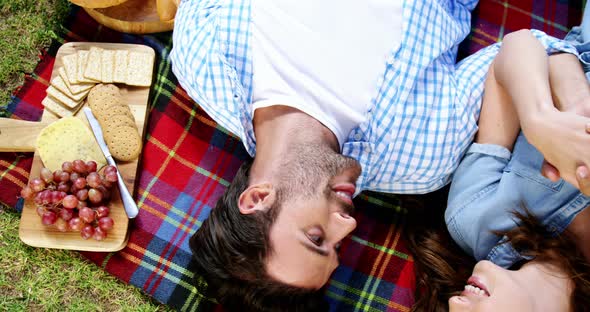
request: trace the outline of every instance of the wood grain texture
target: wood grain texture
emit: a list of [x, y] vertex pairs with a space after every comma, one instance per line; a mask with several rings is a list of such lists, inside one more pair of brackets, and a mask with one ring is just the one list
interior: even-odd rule
[[118, 5], [124, 2], [129, 1], [127, 0], [71, 0], [69, 1], [81, 7], [94, 8], [103, 8]]
[[[59, 232], [54, 226], [44, 226], [36, 212], [36, 207], [32, 200], [27, 200], [24, 205], [19, 227], [19, 237], [24, 243], [36, 247], [108, 252], [120, 250], [125, 247], [128, 239], [128, 231], [129, 221], [123, 207], [119, 193], [118, 188], [114, 185], [111, 202], [108, 204], [111, 209], [110, 214], [115, 223], [114, 228], [109, 231], [105, 240], [99, 241], [92, 239], [84, 240], [78, 232]], [[150, 87], [132, 87], [122, 84], [118, 84], [124, 101], [128, 104], [132, 111], [142, 140], [145, 136], [147, 109]], [[75, 53], [79, 50], [88, 50], [93, 46], [114, 50], [125, 49], [154, 54], [154, 50], [147, 46], [132, 44], [77, 42], [65, 43], [58, 51], [52, 74], [52, 78], [58, 75], [58, 70], [62, 65], [62, 56]], [[129, 162], [117, 162], [120, 172], [129, 191], [133, 194], [135, 187], [139, 158]], [[30, 175], [30, 179], [38, 177], [42, 166], [42, 162], [39, 155], [35, 153]], [[59, 118], [49, 111], [45, 110], [42, 116], [42, 122], [48, 123]], [[87, 125], [87, 119], [80, 110], [75, 116], [82, 119]]]
[[[164, 6], [164, 4], [160, 4], [160, 11], [158, 11], [158, 0], [128, 0], [119, 5], [103, 8], [94, 9], [84, 6], [84, 10], [98, 22], [114, 30], [127, 33], [140, 34], [152, 33], [168, 31], [172, 30], [174, 25], [175, 6], [171, 4]], [[161, 19], [160, 14], [163, 14], [164, 20]]]
[[37, 135], [50, 123], [47, 122], [37, 122], [4, 118], [0, 118], [0, 152], [34, 152]]

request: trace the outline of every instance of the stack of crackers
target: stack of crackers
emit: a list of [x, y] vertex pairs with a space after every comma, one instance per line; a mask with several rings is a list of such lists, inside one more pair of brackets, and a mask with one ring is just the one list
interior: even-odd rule
[[99, 47], [92, 47], [88, 50], [79, 50], [75, 53], [63, 56], [62, 60], [63, 66], [58, 69], [59, 75], [52, 79], [50, 85], [47, 89], [47, 95], [42, 102], [45, 108], [61, 117], [70, 116], [76, 113], [81, 107], [85, 98], [93, 86], [99, 83], [121, 83], [126, 85], [147, 87], [151, 85], [154, 55], [137, 51], [104, 49]]
[[134, 117], [128, 105], [124, 103], [118, 87], [113, 84], [98, 84], [89, 91], [87, 102], [93, 114], [100, 123], [105, 141], [113, 157], [118, 160], [125, 161], [131, 161], [138, 157], [141, 151], [142, 144], [141, 137], [136, 126]]

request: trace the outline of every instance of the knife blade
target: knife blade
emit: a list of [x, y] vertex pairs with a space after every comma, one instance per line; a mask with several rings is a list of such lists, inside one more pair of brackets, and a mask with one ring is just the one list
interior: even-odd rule
[[132, 219], [136, 217], [138, 213], [138, 208], [132, 196], [126, 186], [120, 173], [116, 163], [109, 150], [108, 146], [107, 146], [103, 136], [102, 129], [100, 125], [89, 107], [84, 107], [83, 109], [86, 116], [99, 146], [103, 153], [106, 159], [108, 164], [113, 166], [116, 168], [118, 178], [117, 180], [124, 207], [128, 218]]

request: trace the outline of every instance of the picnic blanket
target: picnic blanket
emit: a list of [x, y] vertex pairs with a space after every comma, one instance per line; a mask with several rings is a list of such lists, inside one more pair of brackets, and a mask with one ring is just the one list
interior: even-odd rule
[[[215, 123], [181, 88], [171, 71], [168, 57], [172, 44], [170, 32], [143, 36], [118, 33], [98, 24], [81, 9], [73, 6], [69, 17], [64, 25], [67, 31], [42, 54], [35, 72], [28, 76], [23, 86], [16, 90], [7, 108], [0, 112], [0, 116], [35, 121], [40, 120], [43, 108], [41, 104], [55, 60], [55, 53], [61, 44], [72, 41], [116, 42], [144, 44], [154, 48], [157, 56], [155, 71], [156, 78], [151, 90], [148, 111], [147, 132], [138, 175], [139, 179], [134, 197], [140, 208], [139, 216], [131, 223], [129, 243], [119, 252], [108, 253], [82, 252], [83, 256], [125, 282], [134, 285], [159, 301], [182, 311], [208, 311], [221, 309], [214, 300], [205, 296], [205, 283], [191, 272], [191, 254], [187, 240], [199, 227], [234, 176], [239, 166], [248, 156], [240, 141]], [[364, 192], [355, 199], [357, 228], [341, 247], [341, 264], [332, 277], [326, 289], [326, 297], [333, 311], [409, 311], [413, 302], [414, 282], [414, 265], [402, 236], [406, 230], [406, 208], [395, 195]], [[501, 39], [504, 34], [522, 28], [536, 28], [561, 39], [572, 26], [580, 24], [583, 0], [514, 0], [508, 1], [482, 0], [473, 14], [472, 34], [460, 47], [461, 58]], [[16, 197], [27, 182], [32, 161], [32, 153], [0, 153], [0, 202], [20, 210], [23, 202]]]

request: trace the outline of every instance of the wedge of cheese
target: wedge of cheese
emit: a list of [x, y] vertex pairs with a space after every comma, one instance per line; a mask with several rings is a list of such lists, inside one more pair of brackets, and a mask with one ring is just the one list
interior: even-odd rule
[[90, 129], [83, 121], [76, 117], [64, 117], [50, 124], [41, 131], [36, 141], [36, 148], [45, 167], [53, 171], [61, 168], [63, 162], [81, 159], [85, 161], [95, 160], [99, 169], [106, 164], [106, 160], [99, 147]]

